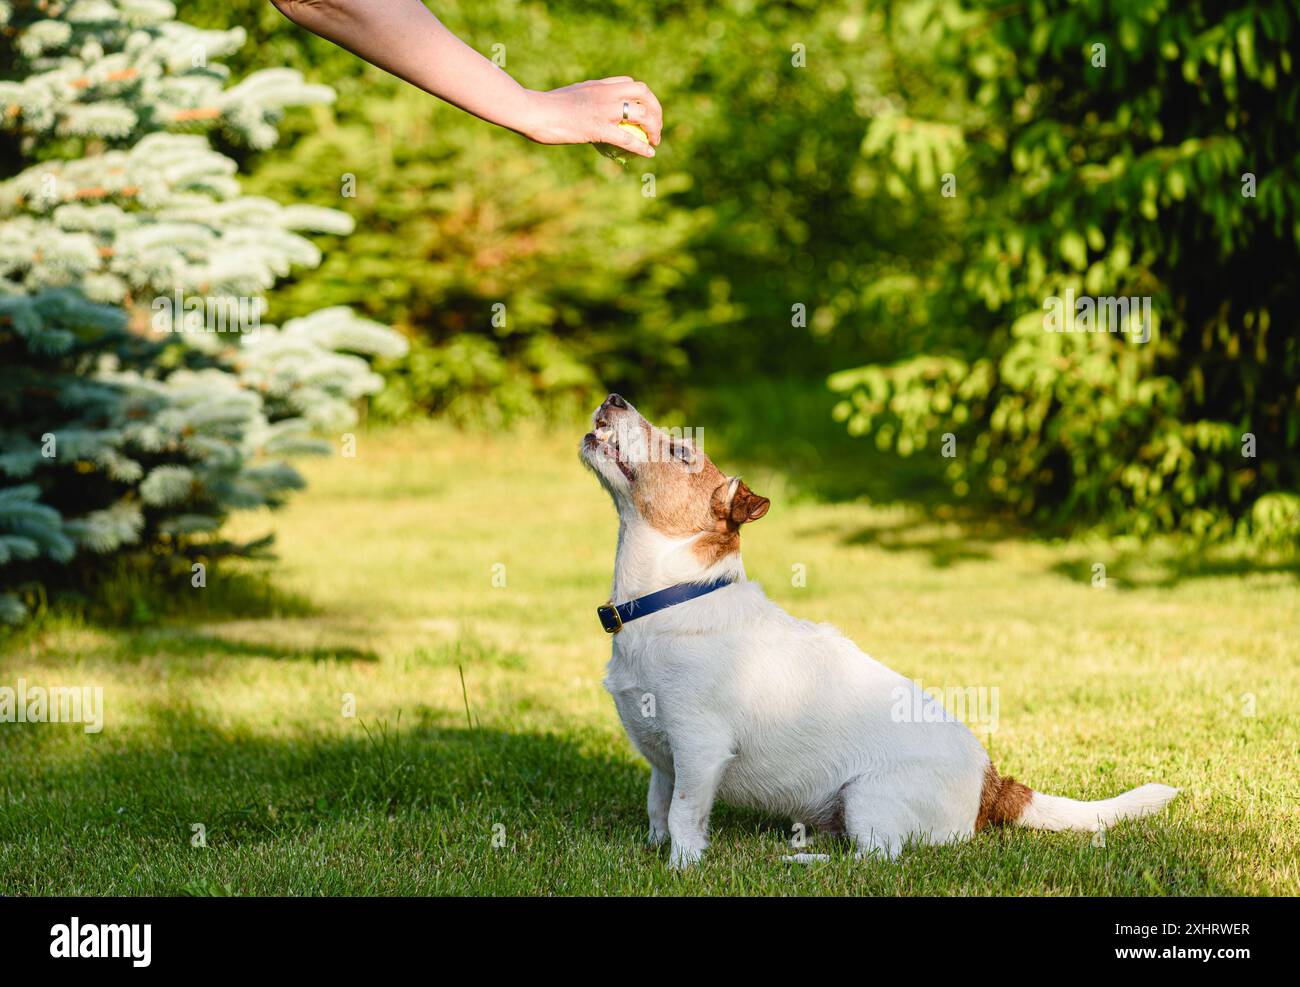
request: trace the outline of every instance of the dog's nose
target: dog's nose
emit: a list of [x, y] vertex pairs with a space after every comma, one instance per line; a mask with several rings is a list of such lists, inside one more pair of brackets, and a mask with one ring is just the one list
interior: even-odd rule
[[619, 409], [626, 409], [628, 405], [625, 399], [617, 393], [610, 393], [606, 399], [606, 404]]

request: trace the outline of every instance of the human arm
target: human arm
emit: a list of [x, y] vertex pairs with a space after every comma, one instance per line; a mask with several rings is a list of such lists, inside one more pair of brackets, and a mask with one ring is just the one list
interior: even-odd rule
[[[418, 0], [270, 0], [292, 22], [348, 50], [376, 66], [473, 115], [543, 144], [608, 143], [650, 158], [660, 140], [662, 113], [659, 102], [646, 84], [625, 76], [588, 81], [545, 92], [525, 89], [507, 73], [456, 37]], [[626, 103], [627, 119], [641, 126], [650, 138], [649, 146], [617, 127]]]

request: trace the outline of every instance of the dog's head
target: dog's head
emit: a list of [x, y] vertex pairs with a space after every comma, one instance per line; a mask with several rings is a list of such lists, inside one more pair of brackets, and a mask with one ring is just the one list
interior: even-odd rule
[[593, 430], [584, 436], [579, 455], [610, 493], [621, 515], [641, 520], [670, 539], [701, 535], [701, 552], [715, 557], [736, 547], [740, 525], [763, 517], [770, 505], [769, 499], [754, 494], [738, 477], [726, 477], [693, 440], [675, 436], [649, 422], [618, 394], [610, 394], [593, 415]]

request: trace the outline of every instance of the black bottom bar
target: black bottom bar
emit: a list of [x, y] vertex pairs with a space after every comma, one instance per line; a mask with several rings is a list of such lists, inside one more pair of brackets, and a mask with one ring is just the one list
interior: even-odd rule
[[[38, 967], [45, 973], [74, 965], [81, 974], [103, 970], [135, 975], [248, 971], [339, 974], [348, 970], [369, 972], [409, 962], [433, 972], [450, 972], [449, 960], [464, 973], [496, 971], [505, 961], [581, 970], [608, 953], [613, 963], [635, 952], [634, 965], [674, 962], [658, 950], [684, 948], [716, 957], [734, 970], [775, 961], [781, 956], [803, 967], [826, 950], [846, 962], [845, 950], [860, 951], [858, 973], [884, 972], [877, 962], [933, 974], [946, 966], [956, 977], [998, 967], [1034, 976], [1033, 970], [1060, 969], [1073, 974], [1158, 966], [1181, 976], [1193, 967], [1224, 975], [1279, 963], [1293, 955], [1287, 937], [1299, 912], [1295, 899], [790, 899], [777, 900], [365, 899], [19, 899], [0, 899], [0, 941], [6, 973]], [[117, 953], [117, 957], [85, 957], [86, 952]]]

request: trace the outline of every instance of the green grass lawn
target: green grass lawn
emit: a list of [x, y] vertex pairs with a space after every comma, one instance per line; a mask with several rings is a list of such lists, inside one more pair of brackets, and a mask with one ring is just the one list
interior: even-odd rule
[[[605, 496], [575, 458], [580, 427], [560, 434], [471, 435], [436, 426], [359, 436], [357, 457], [307, 463], [310, 486], [283, 513], [241, 518], [236, 535], [277, 532], [279, 562], [222, 567], [198, 590], [180, 576], [152, 621], [124, 582], [120, 610], [137, 618], [123, 626], [55, 612], [0, 644], [0, 684], [103, 686], [106, 726], [91, 736], [75, 725], [0, 724], [0, 894], [36, 894], [1300, 894], [1300, 727], [1300, 589], [1295, 568], [1242, 557], [1188, 559], [1125, 543], [1042, 543], [971, 528], [914, 508], [815, 502], [771, 467], [746, 470], [749, 485], [773, 498], [772, 512], [745, 536], [748, 574], [796, 616], [835, 622], [867, 651], [926, 686], [997, 689], [997, 721], [976, 724], [1000, 770], [1046, 792], [1095, 799], [1153, 780], [1184, 789], [1167, 814], [1114, 828], [1099, 847], [1086, 835], [992, 830], [963, 846], [914, 849], [896, 863], [855, 861], [847, 845], [831, 844], [832, 861], [802, 868], [784, 864], [790, 821], [718, 806], [704, 865], [684, 875], [668, 870], [666, 852], [643, 849], [645, 766], [629, 745], [600, 683], [610, 647], [593, 614], [608, 590], [616, 521]], [[1093, 564], [1107, 565], [1107, 586], [1092, 586]]]

